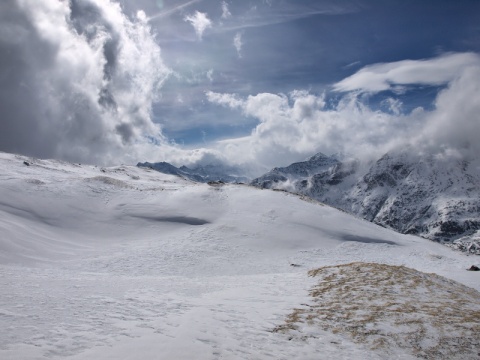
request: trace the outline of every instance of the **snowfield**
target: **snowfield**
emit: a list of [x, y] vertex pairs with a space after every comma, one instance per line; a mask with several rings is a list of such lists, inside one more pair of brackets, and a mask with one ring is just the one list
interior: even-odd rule
[[[207, 185], [133, 166], [104, 168], [0, 153], [0, 344], [0, 359], [399, 359], [430, 358], [461, 359], [478, 358], [480, 310], [480, 273], [465, 270], [474, 264], [479, 265], [478, 258], [414, 236], [402, 235], [351, 216], [336, 209], [283, 192], [258, 189], [243, 185]], [[374, 274], [390, 273], [390, 288], [384, 287], [381, 278], [369, 285], [371, 293], [388, 294], [373, 299], [380, 306], [395, 303], [405, 307], [405, 321], [399, 326], [396, 318], [387, 311], [379, 318], [366, 316], [373, 306], [365, 296], [364, 270], [362, 263], [401, 266], [402, 272], [384, 268]], [[341, 311], [327, 320], [319, 316], [309, 319], [301, 319], [313, 308], [318, 314], [336, 307]], [[340, 276], [325, 289], [327, 298], [312, 296], [316, 288], [325, 286], [327, 276]], [[425, 330], [425, 336], [411, 342], [401, 339], [420, 328]], [[352, 326], [363, 326], [377, 337], [369, 337], [369, 331], [359, 337], [352, 333]], [[417, 308], [408, 312], [407, 305], [419, 302], [429, 309], [428, 316]], [[444, 327], [434, 325], [456, 318], [471, 321]], [[350, 305], [358, 308], [346, 323], [341, 315]], [[414, 289], [406, 286], [403, 280], [422, 278]], [[308, 276], [309, 269], [325, 268], [323, 275]], [[347, 278], [351, 283], [348, 291], [336, 285]], [[452, 307], [446, 311], [432, 311], [437, 301], [440, 305]], [[302, 315], [292, 321], [293, 309], [302, 309]], [[341, 267], [356, 262], [359, 270]], [[462, 352], [456, 352], [455, 341], [462, 343]], [[438, 352], [427, 352], [442, 342]]]

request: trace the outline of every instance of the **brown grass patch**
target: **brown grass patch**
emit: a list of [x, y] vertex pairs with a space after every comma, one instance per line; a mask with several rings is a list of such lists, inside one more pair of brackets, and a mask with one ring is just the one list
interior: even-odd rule
[[373, 350], [394, 353], [396, 348], [420, 358], [429, 359], [480, 359], [480, 292], [435, 274], [427, 274], [406, 267], [371, 263], [352, 263], [344, 265], [324, 267], [309, 271], [308, 275], [319, 279], [318, 283], [310, 291], [312, 302], [307, 306], [295, 309], [287, 318], [284, 324], [278, 326], [272, 331], [284, 333], [294, 330], [301, 333], [303, 324], [316, 326], [323, 330], [347, 336], [356, 342], [366, 344]]

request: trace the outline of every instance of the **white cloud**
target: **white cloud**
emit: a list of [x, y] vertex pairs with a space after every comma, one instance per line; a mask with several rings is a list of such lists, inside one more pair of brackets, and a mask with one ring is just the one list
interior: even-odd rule
[[0, 51], [2, 55], [2, 65], [9, 69], [9, 76], [0, 76], [0, 102], [2, 106], [2, 120], [0, 124], [0, 146], [3, 151], [17, 152], [40, 157], [51, 157], [83, 162], [110, 163], [120, 161], [134, 161], [145, 154], [153, 152], [151, 143], [165, 143], [159, 125], [154, 124], [151, 118], [152, 106], [163, 83], [171, 72], [163, 63], [160, 52], [143, 14], [139, 11], [137, 20], [131, 20], [123, 14], [119, 3], [109, 0], [73, 0], [69, 1], [23, 0], [4, 4], [0, 13]]
[[212, 27], [212, 23], [210, 19], [208, 17], [206, 13], [201, 13], [203, 12], [196, 11], [194, 15], [189, 15], [184, 18], [184, 21], [189, 22], [190, 22], [194, 29], [199, 39], [201, 40], [204, 32], [207, 29]]
[[441, 85], [449, 83], [459, 76], [465, 67], [472, 66], [477, 66], [480, 62], [480, 56], [473, 53], [450, 53], [436, 58], [425, 60], [406, 60], [388, 63], [370, 65], [363, 68], [351, 76], [335, 84], [333, 88], [337, 91], [351, 91], [358, 90], [368, 92], [378, 92], [391, 89], [395, 85], [415, 84], [434, 85]]
[[344, 151], [367, 156], [393, 146], [405, 132], [403, 118], [380, 112], [373, 111], [364, 105], [354, 96], [345, 98], [336, 110], [325, 110], [324, 96], [317, 96], [304, 91], [294, 91], [288, 95], [264, 93], [242, 99], [235, 95], [211, 93], [207, 94], [207, 99], [211, 102], [241, 110], [245, 116], [255, 117], [260, 121], [251, 135], [240, 140], [222, 141], [219, 145], [222, 152], [240, 162], [256, 162], [268, 167], [288, 164], [301, 158], [305, 158], [318, 151], [329, 153]]
[[384, 100], [383, 100], [381, 104], [389, 111], [395, 115], [399, 116], [402, 112], [403, 104], [401, 100], [390, 97]]
[[[454, 154], [465, 159], [479, 162], [480, 146], [478, 139], [480, 132], [480, 122], [478, 116], [480, 112], [480, 62], [474, 63], [471, 53], [456, 58], [470, 61], [459, 61], [464, 65], [450, 73], [451, 79], [435, 101], [433, 110], [427, 112], [421, 108], [416, 109], [409, 114], [402, 113], [402, 104], [399, 99], [389, 98], [383, 103], [387, 111], [374, 110], [364, 103], [362, 93], [354, 92], [346, 93], [335, 108], [326, 108], [324, 96], [312, 94], [306, 91], [294, 91], [287, 95], [264, 93], [244, 98], [231, 94], [207, 93], [207, 98], [210, 102], [242, 111], [244, 116], [257, 118], [259, 123], [250, 135], [240, 139], [225, 140], [217, 144], [217, 149], [227, 157], [239, 162], [256, 163], [268, 167], [286, 165], [319, 151], [329, 154], [339, 152], [350, 153], [360, 158], [369, 159], [377, 157], [390, 150], [400, 147], [405, 148], [409, 147], [418, 152], [424, 152], [438, 156], [450, 156]], [[439, 69], [438, 62], [445, 58], [426, 60], [421, 65], [431, 64], [434, 69]], [[381, 65], [381, 66], [395, 68], [399, 63]], [[409, 81], [418, 82], [416, 75]], [[401, 83], [408, 85], [406, 76]], [[423, 69], [428, 73], [432, 73], [431, 69]]]
[[237, 32], [234, 37], [233, 44], [236, 49], [237, 53], [240, 59], [242, 57], [242, 53], [241, 53], [243, 45], [242, 37], [242, 33], [241, 32]]
[[[245, 116], [256, 118], [258, 123], [250, 135], [239, 139], [225, 140], [214, 145], [212, 149], [185, 150], [169, 144], [162, 134], [159, 126], [152, 121], [152, 107], [164, 82], [171, 72], [162, 61], [160, 50], [142, 13], [133, 21], [124, 15], [119, 4], [111, 0], [73, 0], [69, 1], [24, 0], [0, 5], [0, 49], [3, 73], [0, 77], [0, 102], [2, 106], [2, 119], [0, 123], [0, 150], [80, 162], [109, 163], [144, 161], [172, 161], [177, 165], [219, 159], [270, 167], [287, 164], [318, 151], [329, 153], [344, 151], [359, 155], [379, 154], [396, 146], [412, 145], [418, 150], [448, 154], [456, 153], [474, 159], [480, 154], [480, 122], [477, 117], [480, 112], [480, 60], [477, 54], [448, 54], [433, 59], [370, 65], [335, 85], [337, 91], [361, 90], [367, 93], [389, 89], [399, 94], [406, 92], [410, 84], [447, 84], [446, 88], [439, 94], [431, 111], [418, 109], [407, 115], [401, 113], [401, 102], [393, 97], [385, 103], [389, 111], [374, 111], [362, 102], [357, 92], [347, 93], [335, 109], [325, 108], [325, 96], [302, 91], [294, 91], [288, 94], [265, 93], [242, 97], [232, 94], [206, 92], [207, 101], [242, 112]], [[190, 20], [200, 38], [211, 23], [206, 15], [198, 12]], [[209, 70], [198, 75], [212, 79], [213, 73]]]
[[415, 135], [415, 145], [422, 148], [426, 151], [436, 153], [458, 153], [465, 158], [479, 162], [480, 146], [479, 136], [480, 132], [480, 96], [480, 64], [478, 65], [465, 68], [458, 78], [454, 79], [445, 90], [440, 93], [435, 102], [435, 110], [427, 114], [427, 121], [422, 133]]
[[222, 14], [221, 18], [223, 19], [227, 19], [231, 17], [232, 15], [230, 11], [229, 10], [228, 3], [226, 1], [222, 1]]
[[143, 22], [147, 22], [148, 20], [148, 19], [145, 12], [143, 10], [139, 10], [136, 15], [138, 20]]
[[242, 100], [238, 97], [234, 95], [230, 94], [224, 94], [216, 93], [211, 91], [207, 91], [206, 94], [207, 100], [213, 103], [214, 103], [232, 108], [240, 108], [244, 105], [244, 101]]
[[214, 71], [213, 69], [209, 69], [206, 73], [206, 76], [210, 82], [213, 82], [213, 77]]

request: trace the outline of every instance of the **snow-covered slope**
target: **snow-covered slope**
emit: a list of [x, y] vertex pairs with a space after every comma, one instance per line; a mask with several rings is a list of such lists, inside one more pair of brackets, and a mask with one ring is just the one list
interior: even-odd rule
[[217, 164], [216, 166], [212, 164], [203, 166], [196, 166], [193, 168], [182, 166], [178, 168], [166, 162], [151, 163], [146, 162], [144, 163], [138, 163], [137, 166], [150, 168], [165, 174], [177, 175], [184, 178], [199, 182], [213, 182], [236, 183], [245, 183], [250, 180], [247, 176], [241, 175], [242, 171], [241, 169], [231, 166]]
[[[309, 290], [316, 282], [307, 275], [308, 269], [356, 262], [366, 262], [405, 266], [424, 272], [432, 272], [480, 291], [478, 273], [466, 271], [478, 259], [414, 236], [400, 234], [323, 205], [285, 192], [263, 191], [249, 186], [194, 183], [176, 176], [163, 174], [148, 168], [125, 166], [106, 168], [36, 159], [0, 153], [0, 328], [0, 359], [41, 359], [58, 358], [81, 359], [272, 359], [340, 359], [383, 359], [387, 354], [383, 348], [374, 349], [342, 333], [321, 330], [322, 337], [290, 339], [290, 335], [274, 331], [293, 309], [310, 301]], [[392, 346], [387, 352], [399, 359], [415, 358], [406, 348]], [[477, 320], [480, 304], [472, 303], [473, 317]], [[409, 294], [407, 301], [416, 301]]]
[[[291, 165], [285, 168], [276, 168], [263, 176], [252, 181], [254, 187], [284, 189], [297, 193], [306, 195], [356, 215], [380, 225], [408, 234], [417, 234], [430, 239], [441, 241], [450, 241], [461, 237], [473, 235], [480, 227], [480, 176], [468, 161], [446, 160], [429, 156], [414, 155], [409, 151], [388, 153], [372, 164], [365, 166], [354, 160], [340, 160], [320, 154], [309, 160]], [[324, 166], [318, 167], [319, 159]]]

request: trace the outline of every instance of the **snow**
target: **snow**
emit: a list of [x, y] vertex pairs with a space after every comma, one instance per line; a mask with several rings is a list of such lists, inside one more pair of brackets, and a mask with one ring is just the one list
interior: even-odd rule
[[[145, 358], [168, 359], [294, 359], [385, 358], [385, 352], [354, 341], [351, 337], [318, 328], [312, 330], [316, 337], [296, 338], [272, 330], [282, 324], [293, 309], [311, 301], [309, 292], [317, 280], [308, 276], [308, 270], [320, 267], [363, 262], [404, 266], [424, 272], [434, 273], [480, 291], [478, 273], [466, 271], [472, 264], [479, 264], [477, 258], [417, 237], [398, 234], [314, 201], [309, 201], [285, 192], [262, 190], [243, 185], [209, 185], [196, 183], [149, 169], [127, 166], [104, 168], [0, 153], [0, 327], [0, 359], [132, 359]], [[398, 350], [388, 358], [409, 359], [413, 357], [404, 351]]]

